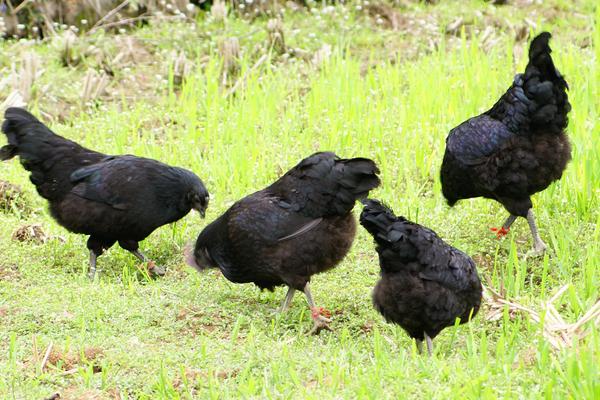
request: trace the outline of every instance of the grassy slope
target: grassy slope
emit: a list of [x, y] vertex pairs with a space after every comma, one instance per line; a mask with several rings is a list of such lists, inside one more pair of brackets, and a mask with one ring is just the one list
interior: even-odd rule
[[[69, 234], [53, 222], [17, 160], [2, 165], [0, 178], [23, 186], [32, 214], [0, 213], [0, 323], [0, 398], [41, 398], [57, 391], [66, 397], [189, 398], [272, 397], [300, 398], [391, 397], [442, 398], [598, 398], [599, 334], [594, 330], [572, 349], [555, 352], [541, 334], [541, 327], [525, 314], [505, 312], [499, 321], [486, 320], [486, 309], [470, 324], [447, 330], [437, 338], [434, 358], [418, 357], [402, 330], [384, 323], [370, 305], [370, 293], [379, 272], [372, 243], [362, 229], [350, 254], [334, 272], [315, 277], [312, 288], [318, 303], [334, 311], [334, 332], [305, 338], [311, 320], [303, 298], [297, 297], [287, 315], [272, 315], [285, 292], [261, 293], [251, 285], [233, 285], [214, 271], [201, 275], [182, 264], [181, 248], [236, 199], [267, 184], [301, 158], [317, 150], [332, 150], [343, 156], [367, 156], [376, 159], [382, 170], [383, 186], [372, 195], [387, 200], [396, 211], [429, 226], [454, 245], [477, 257], [480, 273], [513, 299], [536, 310], [565, 283], [571, 286], [556, 303], [565, 320], [575, 322], [599, 299], [600, 150], [598, 116], [600, 35], [599, 16], [590, 2], [554, 1], [549, 9], [559, 10], [554, 18], [537, 17], [539, 29], [552, 29], [555, 62], [569, 80], [572, 105], [569, 130], [573, 145], [573, 159], [562, 180], [534, 198], [541, 232], [552, 250], [541, 260], [525, 260], [516, 254], [530, 247], [529, 231], [524, 221], [518, 221], [506, 240], [497, 242], [486, 227], [501, 224], [506, 214], [497, 204], [482, 200], [464, 201], [452, 210], [444, 204], [437, 177], [447, 131], [459, 122], [488, 108], [509, 85], [512, 77], [526, 62], [513, 47], [512, 32], [498, 30], [498, 44], [483, 51], [479, 40], [442, 39], [438, 50], [399, 54], [395, 63], [387, 62], [393, 41], [401, 49], [427, 48], [427, 37], [374, 28], [370, 21], [342, 8], [321, 18], [287, 15], [285, 20], [288, 43], [314, 52], [324, 41], [333, 45], [334, 56], [318, 70], [301, 61], [269, 63], [250, 75], [245, 88], [232, 100], [225, 99], [218, 89], [219, 59], [215, 53], [219, 36], [242, 36], [244, 70], [257, 58], [252, 46], [264, 40], [263, 21], [249, 23], [231, 19], [226, 27], [210, 21], [200, 21], [194, 34], [188, 25], [171, 24], [141, 30], [133, 34], [153, 52], [162, 65], [132, 65], [129, 71], [117, 70], [111, 89], [114, 95], [93, 108], [78, 106], [77, 95], [89, 58], [78, 68], [65, 69], [57, 64], [57, 50], [50, 45], [0, 44], [0, 52], [10, 55], [32, 50], [48, 60], [31, 107], [55, 117], [66, 109], [67, 122], [51, 124], [57, 132], [108, 153], [132, 153], [191, 168], [205, 180], [213, 199], [205, 222], [194, 215], [156, 232], [142, 246], [170, 271], [166, 278], [151, 282], [136, 274], [134, 260], [116, 247], [99, 260], [105, 274], [99, 283], [91, 284], [83, 274], [88, 265], [84, 237]], [[169, 50], [179, 48], [200, 65], [177, 95], [168, 88]], [[40, 223], [48, 234], [65, 238], [40, 245], [11, 241], [12, 230], [25, 223]], [[474, 1], [465, 13], [477, 19], [478, 12], [518, 23], [533, 10], [510, 7], [496, 9]], [[433, 7], [416, 6], [408, 11], [423, 18], [434, 16], [442, 27], [464, 7], [451, 3]], [[43, 371], [38, 367], [49, 344], [64, 362]], [[136, 94], [136, 84], [123, 89], [128, 76], [147, 72], [146, 91]], [[87, 40], [114, 52], [115, 40], [95, 37]], [[94, 361], [77, 355], [89, 354], [92, 347], [104, 353]], [[3, 58], [0, 65], [6, 69], [11, 61]], [[584, 39], [593, 46], [579, 47]]]

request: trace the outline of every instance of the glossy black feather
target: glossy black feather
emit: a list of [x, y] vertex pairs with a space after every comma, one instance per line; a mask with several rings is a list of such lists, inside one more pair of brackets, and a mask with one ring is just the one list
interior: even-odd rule
[[207, 198], [208, 194], [201, 181], [195, 174], [184, 169], [169, 166], [154, 160], [127, 155], [121, 156], [110, 156], [84, 148], [76, 143], [55, 134], [28, 112], [18, 108], [9, 108], [6, 112], [2, 130], [9, 140], [1, 154], [18, 156], [24, 168], [31, 173], [30, 178], [40, 195], [48, 200], [51, 213], [58, 223], [71, 231], [92, 236], [90, 244], [99, 254], [116, 241], [127, 243], [128, 249], [137, 249], [137, 241], [143, 240], [158, 227], [182, 218], [191, 210], [194, 197]]
[[396, 217], [390, 209], [377, 200], [367, 200], [359, 221], [376, 241], [381, 270], [381, 278], [375, 287], [373, 294], [373, 302], [376, 309], [390, 322], [398, 324], [413, 338], [423, 340], [425, 331], [432, 339], [443, 329], [454, 324], [457, 317], [463, 324], [478, 313], [481, 300], [482, 288], [474, 262], [469, 256], [444, 242], [432, 230], [411, 222], [402, 217]]
[[285, 284], [301, 291], [312, 275], [332, 268], [341, 261], [351, 246], [355, 233], [355, 221], [351, 212], [355, 202], [379, 185], [378, 170], [373, 161], [361, 158], [341, 159], [332, 153], [317, 153], [303, 160], [270, 186], [238, 201], [227, 211], [203, 230], [196, 242], [192, 264], [199, 268], [218, 267], [229, 280], [238, 283], [252, 282], [262, 288], [272, 289], [276, 286]]
[[544, 189], [554, 181], [560, 178], [571, 156], [570, 145], [565, 131], [568, 121], [567, 116], [571, 108], [567, 94], [568, 85], [553, 63], [549, 45], [550, 33], [544, 32], [536, 37], [530, 45], [529, 62], [524, 73], [516, 76], [512, 85], [491, 109], [482, 114], [464, 122], [450, 131], [446, 141], [446, 150], [441, 169], [442, 192], [451, 206], [461, 199], [476, 197], [485, 197], [495, 199], [503, 204], [511, 214], [524, 217], [531, 206], [529, 196]]

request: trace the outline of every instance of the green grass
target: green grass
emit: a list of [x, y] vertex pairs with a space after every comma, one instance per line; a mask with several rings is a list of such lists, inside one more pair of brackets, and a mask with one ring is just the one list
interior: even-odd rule
[[[200, 220], [196, 213], [171, 226], [162, 227], [141, 245], [150, 256], [168, 268], [167, 277], [152, 282], [137, 272], [135, 260], [117, 247], [100, 257], [101, 281], [92, 284], [87, 278], [86, 238], [66, 232], [51, 217], [17, 160], [2, 164], [0, 178], [22, 186], [30, 213], [0, 212], [0, 398], [42, 398], [58, 391], [64, 398], [553, 398], [600, 399], [600, 334], [592, 322], [587, 325], [589, 334], [572, 347], [556, 351], [543, 336], [541, 325], [524, 313], [503, 312], [499, 321], [486, 319], [487, 305], [470, 324], [447, 329], [436, 340], [433, 358], [417, 355], [414, 346], [400, 328], [385, 323], [371, 306], [370, 293], [378, 278], [379, 266], [371, 238], [361, 229], [345, 262], [327, 274], [315, 276], [312, 285], [317, 303], [333, 311], [332, 331], [316, 337], [303, 335], [311, 326], [309, 311], [300, 295], [284, 316], [272, 314], [285, 294], [284, 289], [260, 293], [253, 285], [234, 285], [213, 270], [201, 275], [183, 264], [182, 248], [237, 199], [264, 186], [317, 149], [335, 151], [338, 155], [371, 157], [379, 163], [383, 183], [372, 195], [387, 201], [398, 212], [435, 230], [448, 242], [476, 257], [480, 275], [506, 297], [541, 313], [543, 304], [566, 283], [571, 287], [554, 303], [567, 322], [575, 322], [599, 300], [600, 264], [600, 12], [593, 2], [552, 1], [537, 13], [510, 6], [497, 8], [475, 1], [463, 13], [476, 16], [478, 11], [517, 24], [530, 12], [544, 16], [544, 11], [555, 10], [557, 17], [537, 17], [538, 30], [551, 29], [554, 61], [568, 80], [573, 109], [568, 130], [574, 155], [562, 179], [533, 199], [542, 236], [551, 250], [540, 260], [518, 256], [531, 247], [529, 229], [521, 219], [505, 240], [497, 241], [487, 227], [499, 225], [507, 213], [496, 203], [481, 199], [462, 202], [449, 210], [441, 194], [437, 176], [448, 131], [463, 120], [489, 108], [527, 63], [519, 49], [524, 43], [514, 44], [512, 31], [497, 29], [498, 44], [486, 49], [478, 35], [440, 36], [436, 50], [389, 53], [387, 39], [398, 41], [400, 48], [428, 49], [427, 37], [404, 35], [373, 26], [353, 6], [336, 6], [336, 13], [349, 15], [348, 24], [332, 16], [318, 20], [298, 12], [285, 18], [288, 43], [315, 52], [325, 41], [333, 46], [333, 56], [319, 68], [297, 59], [293, 63], [276, 56], [249, 74], [245, 85], [228, 99], [218, 85], [221, 60], [217, 51], [218, 38], [234, 35], [242, 37], [242, 76], [259, 55], [252, 50], [265, 39], [262, 19], [253, 23], [231, 18], [225, 27], [200, 16], [194, 33], [187, 24], [152, 25], [130, 33], [152, 51], [159, 64], [139, 63], [115, 71], [111, 95], [87, 106], [77, 101], [86, 67], [96, 67], [89, 58], [80, 67], [64, 68], [58, 64], [57, 50], [49, 44], [0, 43], [0, 54], [34, 51], [46, 61], [30, 106], [34, 113], [46, 112], [55, 121], [49, 125], [58, 133], [104, 153], [130, 153], [193, 169], [204, 181], [212, 196], [206, 220]], [[172, 49], [183, 49], [196, 66], [180, 89], [169, 83]], [[464, 7], [453, 3], [429, 8], [416, 4], [407, 11], [421, 18], [430, 14], [440, 21], [451, 21]], [[40, 245], [10, 239], [18, 225], [37, 223], [53, 238]], [[102, 34], [80, 40], [103, 45], [112, 56], [119, 46]], [[48, 345], [56, 354], [71, 354], [40, 369]], [[128, 75], [149, 74], [146, 80], [126, 83]], [[7, 73], [11, 60], [0, 60], [0, 68]], [[89, 356], [89, 349], [101, 349], [96, 360]], [[302, 35], [316, 30], [316, 39]]]

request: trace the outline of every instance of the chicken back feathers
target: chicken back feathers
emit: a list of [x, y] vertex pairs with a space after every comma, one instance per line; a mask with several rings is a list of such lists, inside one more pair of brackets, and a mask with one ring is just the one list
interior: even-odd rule
[[529, 53], [529, 62], [524, 73], [516, 76], [512, 85], [490, 110], [466, 121], [450, 131], [446, 141], [446, 150], [441, 170], [442, 192], [451, 206], [461, 199], [481, 196], [499, 200], [514, 215], [524, 216], [531, 206], [529, 196], [544, 189], [551, 183], [560, 178], [570, 158], [570, 147], [568, 139], [564, 131], [568, 122], [567, 116], [571, 108], [567, 94], [568, 84], [554, 65], [549, 44], [550, 34], [544, 31], [531, 42]]
[[355, 222], [351, 211], [356, 200], [365, 196], [380, 183], [378, 176], [379, 171], [374, 162], [365, 158], [341, 159], [332, 153], [317, 153], [303, 160], [270, 186], [238, 201], [220, 217], [203, 230], [197, 239], [191, 264], [197, 268], [218, 267], [229, 280], [239, 283], [254, 282], [258, 287], [270, 289], [283, 284], [301, 290], [312, 275], [332, 268], [341, 261], [351, 246], [355, 233]]
[[402, 217], [396, 217], [388, 207], [376, 200], [367, 200], [360, 217], [360, 223], [373, 237], [377, 245], [381, 270], [381, 278], [375, 287], [373, 294], [373, 302], [375, 307], [387, 321], [398, 324], [413, 338], [423, 340], [425, 332], [433, 339], [445, 327], [452, 326], [458, 317], [463, 324], [476, 315], [480, 307], [482, 288], [473, 260], [464, 253], [442, 241], [432, 230], [411, 222]]

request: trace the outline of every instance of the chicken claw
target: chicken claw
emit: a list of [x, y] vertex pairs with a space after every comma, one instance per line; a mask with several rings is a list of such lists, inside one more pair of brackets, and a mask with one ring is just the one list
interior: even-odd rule
[[320, 307], [311, 307], [311, 315], [314, 321], [313, 328], [306, 335], [317, 335], [323, 330], [333, 331], [332, 330], [329, 325], [332, 321], [331, 319], [324, 316], [320, 313], [323, 313], [329, 316], [331, 314], [327, 311]]

